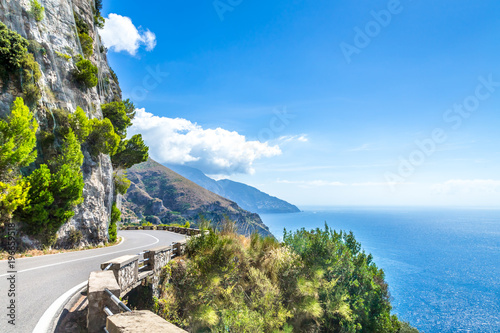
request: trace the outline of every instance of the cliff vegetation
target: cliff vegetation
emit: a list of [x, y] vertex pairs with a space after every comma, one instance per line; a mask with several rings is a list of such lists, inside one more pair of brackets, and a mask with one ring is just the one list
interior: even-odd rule
[[154, 299], [154, 310], [169, 321], [192, 332], [313, 332], [414, 333], [419, 332], [391, 314], [390, 297], [387, 284], [384, 279], [384, 272], [376, 266], [371, 255], [367, 255], [351, 233], [333, 231], [327, 227], [310, 231], [304, 229], [294, 232], [285, 232], [283, 243], [269, 237], [263, 238], [255, 234], [248, 238], [234, 233], [234, 225], [228, 223], [219, 231], [212, 230], [208, 233], [192, 239], [188, 242], [186, 256], [172, 261], [164, 269], [160, 297]]

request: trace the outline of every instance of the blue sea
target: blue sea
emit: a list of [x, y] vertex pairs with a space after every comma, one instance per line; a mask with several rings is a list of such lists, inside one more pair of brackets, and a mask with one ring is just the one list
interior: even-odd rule
[[348, 231], [352, 230], [366, 252], [373, 254], [376, 264], [386, 272], [386, 280], [389, 284], [394, 313], [401, 319], [409, 322], [421, 331], [427, 333], [460, 332], [500, 332], [500, 210], [484, 209], [387, 208], [339, 208], [317, 209], [310, 208], [300, 213], [292, 214], [262, 214], [262, 218], [276, 237], [282, 237], [284, 228], [294, 230], [302, 228], [311, 229], [324, 226], [325, 221], [332, 229]]

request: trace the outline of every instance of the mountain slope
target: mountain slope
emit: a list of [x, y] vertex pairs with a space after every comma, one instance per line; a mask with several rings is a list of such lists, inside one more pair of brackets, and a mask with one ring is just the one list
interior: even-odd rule
[[240, 233], [248, 235], [256, 231], [264, 236], [271, 235], [268, 229], [257, 214], [245, 211], [235, 203], [207, 190], [160, 164], [150, 159], [149, 161], [136, 165], [128, 170], [128, 177], [132, 183], [123, 201], [123, 211], [128, 211], [132, 216], [145, 217], [157, 223], [183, 223], [188, 220], [196, 223], [200, 218], [200, 214], [217, 224], [221, 222], [225, 216], [235, 221]]
[[176, 165], [166, 165], [171, 169], [202, 187], [211, 191], [219, 195], [235, 202], [241, 207], [246, 210], [260, 214], [279, 213], [290, 213], [301, 212], [297, 207], [285, 201], [267, 194], [255, 188], [245, 184], [225, 179], [217, 181], [207, 176], [199, 170], [191, 167]]

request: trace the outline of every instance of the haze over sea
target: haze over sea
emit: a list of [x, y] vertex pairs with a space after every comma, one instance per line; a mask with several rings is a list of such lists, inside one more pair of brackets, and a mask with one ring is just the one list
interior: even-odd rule
[[392, 298], [393, 310], [402, 320], [408, 321], [422, 332], [430, 333], [455, 332], [500, 332], [500, 210], [489, 209], [425, 208], [307, 208], [304, 212], [293, 214], [262, 214], [262, 218], [276, 237], [282, 238], [284, 227], [288, 230], [306, 229], [323, 228], [326, 221], [330, 227], [336, 230], [352, 230], [366, 252], [373, 254], [376, 264], [385, 271]]

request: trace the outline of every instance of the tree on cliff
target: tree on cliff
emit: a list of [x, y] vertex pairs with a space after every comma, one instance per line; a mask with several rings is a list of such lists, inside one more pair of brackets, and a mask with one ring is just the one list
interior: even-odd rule
[[33, 115], [25, 104], [22, 98], [17, 98], [14, 102], [11, 109], [11, 113], [6, 120], [0, 120], [0, 215], [1, 213], [0, 223], [5, 223], [12, 217], [12, 213], [21, 205], [25, 204], [29, 183], [21, 179], [20, 169], [27, 166], [36, 160], [37, 153], [34, 149], [36, 145], [36, 133], [38, 125]]
[[19, 217], [26, 225], [26, 231], [30, 234], [38, 236], [44, 245], [52, 245], [55, 241], [55, 235], [61, 226], [74, 216], [74, 207], [83, 201], [82, 194], [84, 183], [81, 168], [84, 156], [81, 151], [80, 144], [76, 136], [70, 128], [64, 140], [57, 157], [46, 164], [43, 164], [30, 175], [26, 178], [32, 186], [28, 193], [28, 199], [26, 203], [18, 212]]

